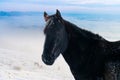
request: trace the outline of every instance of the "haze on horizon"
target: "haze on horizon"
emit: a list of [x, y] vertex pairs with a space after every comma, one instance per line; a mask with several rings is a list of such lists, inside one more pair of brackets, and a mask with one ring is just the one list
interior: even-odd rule
[[63, 12], [73, 12], [77, 13], [81, 12], [94, 13], [106, 13], [119, 14], [120, 12], [120, 0], [50, 0], [52, 1], [48, 0], [18, 0], [20, 1], [16, 0], [1, 0], [0, 3], [0, 11], [37, 11], [41, 12], [46, 11], [51, 12], [55, 12], [56, 9], [58, 9], [62, 11]]

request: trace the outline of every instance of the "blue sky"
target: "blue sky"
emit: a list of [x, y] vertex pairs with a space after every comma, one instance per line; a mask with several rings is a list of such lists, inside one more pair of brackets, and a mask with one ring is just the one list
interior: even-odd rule
[[0, 0], [0, 11], [38, 11], [42, 12], [45, 11], [52, 12], [56, 10], [57, 9], [58, 9], [64, 12], [77, 12], [75, 13], [79, 12], [77, 13], [82, 12], [89, 12], [93, 13], [91, 12], [95, 13], [93, 12], [97, 13], [95, 12], [100, 13], [112, 13], [119, 14], [120, 12], [120, 0]]

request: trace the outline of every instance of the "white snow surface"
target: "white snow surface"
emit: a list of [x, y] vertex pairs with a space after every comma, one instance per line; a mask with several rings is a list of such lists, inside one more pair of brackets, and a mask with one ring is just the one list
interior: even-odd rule
[[8, 29], [9, 30], [1, 30], [0, 33], [1, 33], [0, 36], [0, 80], [74, 80], [74, 79], [70, 71], [68, 66], [61, 55], [58, 58], [52, 66], [48, 66], [43, 63], [41, 59], [41, 56], [43, 48], [44, 40], [44, 35], [39, 31], [41, 30], [34, 30], [16, 29], [12, 30]]

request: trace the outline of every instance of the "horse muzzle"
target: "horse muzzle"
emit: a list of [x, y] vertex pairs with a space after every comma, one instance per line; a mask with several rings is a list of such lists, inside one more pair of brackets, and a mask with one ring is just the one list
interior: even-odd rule
[[47, 59], [43, 54], [42, 57], [42, 61], [47, 65], [52, 65], [54, 62], [55, 61], [51, 59]]

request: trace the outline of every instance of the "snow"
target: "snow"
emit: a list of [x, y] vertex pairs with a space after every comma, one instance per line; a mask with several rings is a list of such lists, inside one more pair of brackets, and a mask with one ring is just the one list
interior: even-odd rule
[[0, 34], [1, 32], [0, 37], [1, 37], [0, 40], [0, 80], [74, 80], [74, 79], [70, 71], [68, 66], [61, 55], [58, 58], [52, 66], [48, 66], [43, 63], [41, 59], [41, 56], [43, 48], [44, 40], [44, 36], [42, 32], [38, 29], [39, 30], [15, 29], [13, 29], [5, 31], [6, 30], [2, 31], [1, 29]]

